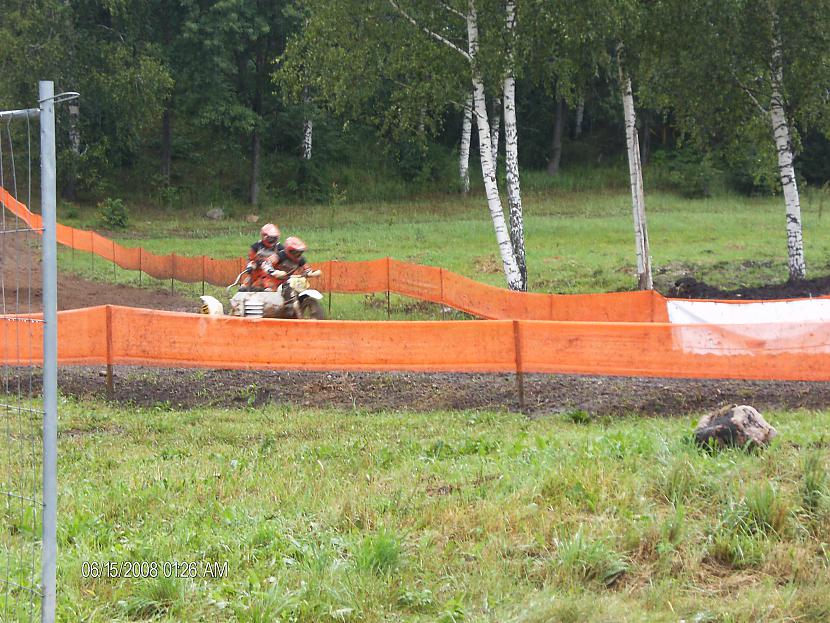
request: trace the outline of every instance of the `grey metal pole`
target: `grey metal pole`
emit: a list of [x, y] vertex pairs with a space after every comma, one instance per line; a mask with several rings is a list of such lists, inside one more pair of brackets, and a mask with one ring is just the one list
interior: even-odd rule
[[41, 623], [54, 623], [56, 614], [57, 510], [57, 262], [56, 239], [56, 153], [55, 140], [54, 85], [52, 81], [39, 81], [41, 152], [41, 209], [43, 221], [42, 254], [44, 340], [43, 347], [43, 392], [44, 396], [43, 447], [42, 599], [41, 612]]

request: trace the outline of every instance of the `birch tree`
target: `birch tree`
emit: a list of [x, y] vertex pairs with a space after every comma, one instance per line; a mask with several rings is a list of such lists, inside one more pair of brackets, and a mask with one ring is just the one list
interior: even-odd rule
[[506, 181], [510, 222], [510, 232], [514, 255], [521, 275], [523, 290], [527, 290], [527, 272], [525, 255], [523, 215], [518, 154], [518, 128], [516, 110], [515, 79], [515, 70], [516, 0], [505, 0], [505, 54], [506, 58], [503, 91], [505, 134], [505, 153]]
[[[511, 227], [508, 231], [500, 196], [496, 170], [496, 155], [486, 102], [484, 78], [480, 54], [480, 41], [479, 18], [476, 0], [468, 0], [463, 10], [442, 4], [448, 18], [453, 16], [464, 20], [466, 25], [467, 45], [466, 50], [415, 16], [410, 9], [404, 8], [398, 0], [387, 0], [401, 17], [434, 41], [460, 54], [468, 62], [473, 94], [473, 109], [478, 132], [480, 161], [487, 202], [508, 287], [514, 290], [527, 290], [524, 263], [523, 226], [518, 181], [518, 164], [516, 160], [515, 177], [510, 193], [515, 193], [514, 200], [519, 216], [511, 212]], [[515, 135], [515, 114], [514, 81], [506, 76], [505, 81], [510, 80], [510, 111]], [[508, 27], [512, 29], [515, 22], [515, 2], [508, 0]], [[512, 70], [504, 75], [512, 77]], [[509, 105], [505, 102], [505, 116]]]
[[302, 159], [307, 161], [312, 159], [313, 126], [313, 121], [308, 111], [311, 100], [309, 90], [307, 87], [303, 92], [303, 102], [305, 106], [306, 112], [303, 124], [301, 155]]
[[[526, 285], [515, 248], [523, 251], [523, 234], [512, 235], [499, 192], [493, 137], [488, 108], [488, 92], [502, 94], [506, 72], [504, 51], [505, 9], [502, 0], [452, 0], [436, 3], [430, 0], [303, 0], [307, 21], [300, 35], [291, 41], [281, 63], [280, 80], [296, 84], [309, 79], [316, 95], [338, 114], [372, 123], [394, 135], [408, 135], [422, 139], [439, 127], [448, 107], [462, 112], [469, 103], [471, 133], [474, 120], [477, 133], [483, 184], [507, 285], [512, 289], [524, 290]], [[459, 159], [459, 174], [463, 189], [468, 175], [468, 146], [465, 123]], [[514, 227], [522, 225], [521, 219], [510, 218]], [[300, 80], [300, 66], [307, 73]]]
[[[633, 93], [628, 62], [624, 67], [619, 52], [619, 41], [628, 36], [635, 40], [639, 37], [639, 6], [637, 0], [559, 0], [537, 5], [531, 21], [534, 25], [531, 67], [536, 81], [551, 89], [551, 97], [578, 107], [584, 104], [585, 86], [597, 75], [604, 75], [612, 81], [612, 58], [616, 58], [620, 92], [623, 105], [635, 241], [638, 288], [651, 290], [652, 284], [642, 171], [637, 134]], [[561, 127], [555, 131], [554, 149], [549, 165], [549, 172], [557, 171], [561, 147]], [[558, 113], [557, 124], [565, 113]]]
[[830, 47], [830, 2], [822, 0], [804, 3], [793, 3], [776, 0], [706, 0], [694, 3], [666, 0], [651, 7], [650, 23], [662, 25], [655, 32], [650, 57], [654, 60], [652, 88], [655, 101], [673, 108], [682, 127], [689, 136], [705, 145], [713, 143], [737, 145], [756, 142], [754, 129], [759, 123], [766, 126], [766, 150], [773, 156], [784, 202], [787, 264], [790, 280], [804, 279], [807, 273], [800, 202], [795, 165], [800, 138], [799, 129], [818, 127], [826, 130], [830, 116], [830, 68], [827, 51]]
[[653, 283], [650, 258], [645, 206], [645, 195], [634, 104], [634, 100], [631, 80], [624, 68], [622, 57], [622, 44], [617, 49], [618, 73], [624, 111], [624, 117], [630, 181], [635, 239], [635, 250], [637, 266], [638, 287], [642, 290], [648, 290], [653, 289]]
[[469, 164], [471, 141], [473, 94], [470, 95], [465, 102], [463, 112], [462, 131], [459, 154], [459, 177], [463, 194], [467, 194], [470, 189]]
[[500, 134], [502, 121], [501, 118], [501, 98], [494, 96], [491, 100], [490, 124], [491, 130], [491, 141], [493, 152], [493, 158], [494, 162], [498, 163], [499, 148], [500, 142]]

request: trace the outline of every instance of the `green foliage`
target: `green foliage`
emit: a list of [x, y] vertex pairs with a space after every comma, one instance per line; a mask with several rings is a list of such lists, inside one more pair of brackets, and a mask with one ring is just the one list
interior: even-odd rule
[[591, 416], [586, 410], [582, 409], [574, 409], [564, 413], [563, 417], [567, 420], [573, 423], [578, 424], [587, 424], [591, 422]]
[[720, 178], [719, 171], [715, 168], [710, 156], [697, 150], [686, 147], [670, 151], [660, 150], [653, 155], [649, 170], [649, 179], [652, 179], [652, 168], [663, 169], [665, 181], [664, 186], [684, 197], [693, 198], [700, 198], [711, 197], [718, 184]]
[[356, 551], [355, 561], [358, 569], [369, 571], [380, 574], [385, 574], [393, 571], [399, 566], [401, 555], [401, 548], [398, 540], [390, 531], [382, 530], [376, 534], [365, 537]]
[[628, 568], [626, 560], [601, 540], [585, 538], [579, 529], [572, 537], [560, 540], [557, 546], [557, 565], [564, 578], [587, 584], [596, 583], [606, 586], [612, 586]]
[[115, 230], [121, 230], [126, 229], [129, 223], [129, 217], [127, 209], [122, 199], [118, 198], [108, 198], [98, 204], [98, 215], [102, 226], [108, 229]]
[[184, 583], [176, 578], [170, 578], [162, 576], [155, 578], [147, 578], [135, 583], [136, 590], [128, 599], [123, 602], [123, 610], [128, 617], [133, 620], [144, 620], [168, 614], [174, 614], [182, 606], [185, 595]]
[[810, 513], [817, 514], [824, 510], [830, 498], [830, 480], [820, 452], [812, 452], [805, 457], [803, 467], [803, 474], [801, 488], [802, 505]]

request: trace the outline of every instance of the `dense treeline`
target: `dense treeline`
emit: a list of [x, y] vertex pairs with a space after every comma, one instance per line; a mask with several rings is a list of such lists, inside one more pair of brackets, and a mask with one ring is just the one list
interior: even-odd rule
[[[628, 154], [640, 261], [648, 260], [644, 205], [637, 222], [638, 163], [659, 172], [660, 183], [687, 195], [705, 195], [724, 187], [747, 193], [784, 191], [793, 277], [804, 276], [796, 183], [822, 185], [830, 181], [829, 103], [830, 73], [830, 0], [790, 4], [781, 0], [585, 0], [298, 0], [291, 2], [248, 0], [4, 0], [0, 30], [0, 108], [16, 108], [34, 103], [38, 77], [55, 79], [57, 90], [81, 92], [79, 105], [61, 107], [59, 171], [64, 198], [94, 199], [139, 191], [163, 205], [233, 199], [261, 203], [283, 198], [336, 202], [397, 196], [413, 192], [462, 192], [469, 182], [484, 187], [511, 287], [525, 287], [519, 168], [555, 174], [570, 167], [616, 167], [625, 172]], [[499, 191], [507, 191], [507, 221], [502, 215]], [[473, 155], [473, 173], [465, 172], [468, 145]]]

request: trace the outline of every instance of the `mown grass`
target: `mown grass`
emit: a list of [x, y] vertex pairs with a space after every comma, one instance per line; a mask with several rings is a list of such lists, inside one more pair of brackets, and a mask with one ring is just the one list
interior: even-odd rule
[[[558, 416], [535, 420], [509, 413], [373, 413], [287, 409], [171, 411], [165, 407], [133, 409], [63, 399], [60, 440], [59, 617], [61, 621], [408, 621], [721, 621], [826, 621], [830, 615], [830, 493], [828, 487], [830, 411], [766, 413], [781, 434], [765, 452], [702, 452], [690, 442], [692, 420], [624, 417], [594, 420]], [[82, 577], [83, 561], [195, 561], [228, 561], [228, 577], [110, 579]]]
[[[492, 225], [482, 196], [440, 196], [391, 202], [341, 205], [276, 205], [257, 209], [237, 204], [222, 205], [227, 217], [219, 222], [204, 218], [209, 205], [163, 211], [144, 205], [131, 205], [131, 228], [113, 235], [123, 244], [144, 247], [157, 253], [208, 254], [217, 257], [239, 257], [257, 236], [260, 223], [276, 221], [286, 235], [299, 235], [310, 245], [309, 260], [364, 260], [387, 256], [401, 260], [440, 266], [489, 284], [504, 286]], [[568, 293], [628, 290], [635, 288], [630, 196], [626, 188], [595, 172], [584, 171], [584, 186], [580, 185], [579, 172], [571, 172], [554, 183], [529, 174], [525, 194], [526, 241], [530, 290]], [[787, 274], [783, 203], [780, 197], [753, 198], [726, 194], [707, 199], [690, 200], [661, 191], [647, 195], [650, 238], [657, 286], [664, 290], [686, 272], [713, 285], [730, 288], [786, 281]], [[822, 191], [805, 189], [802, 199], [806, 254], [810, 275], [826, 274], [830, 269], [830, 218], [823, 214], [828, 199]], [[111, 279], [111, 267], [102, 262], [94, 270], [88, 257], [63, 251], [60, 260], [63, 268], [101, 279]], [[63, 207], [59, 220], [73, 226], [95, 226], [96, 220], [94, 208]], [[340, 310], [348, 317], [365, 317], [366, 310], [351, 302]], [[258, 224], [247, 223], [244, 216], [253, 213], [261, 217]]]

